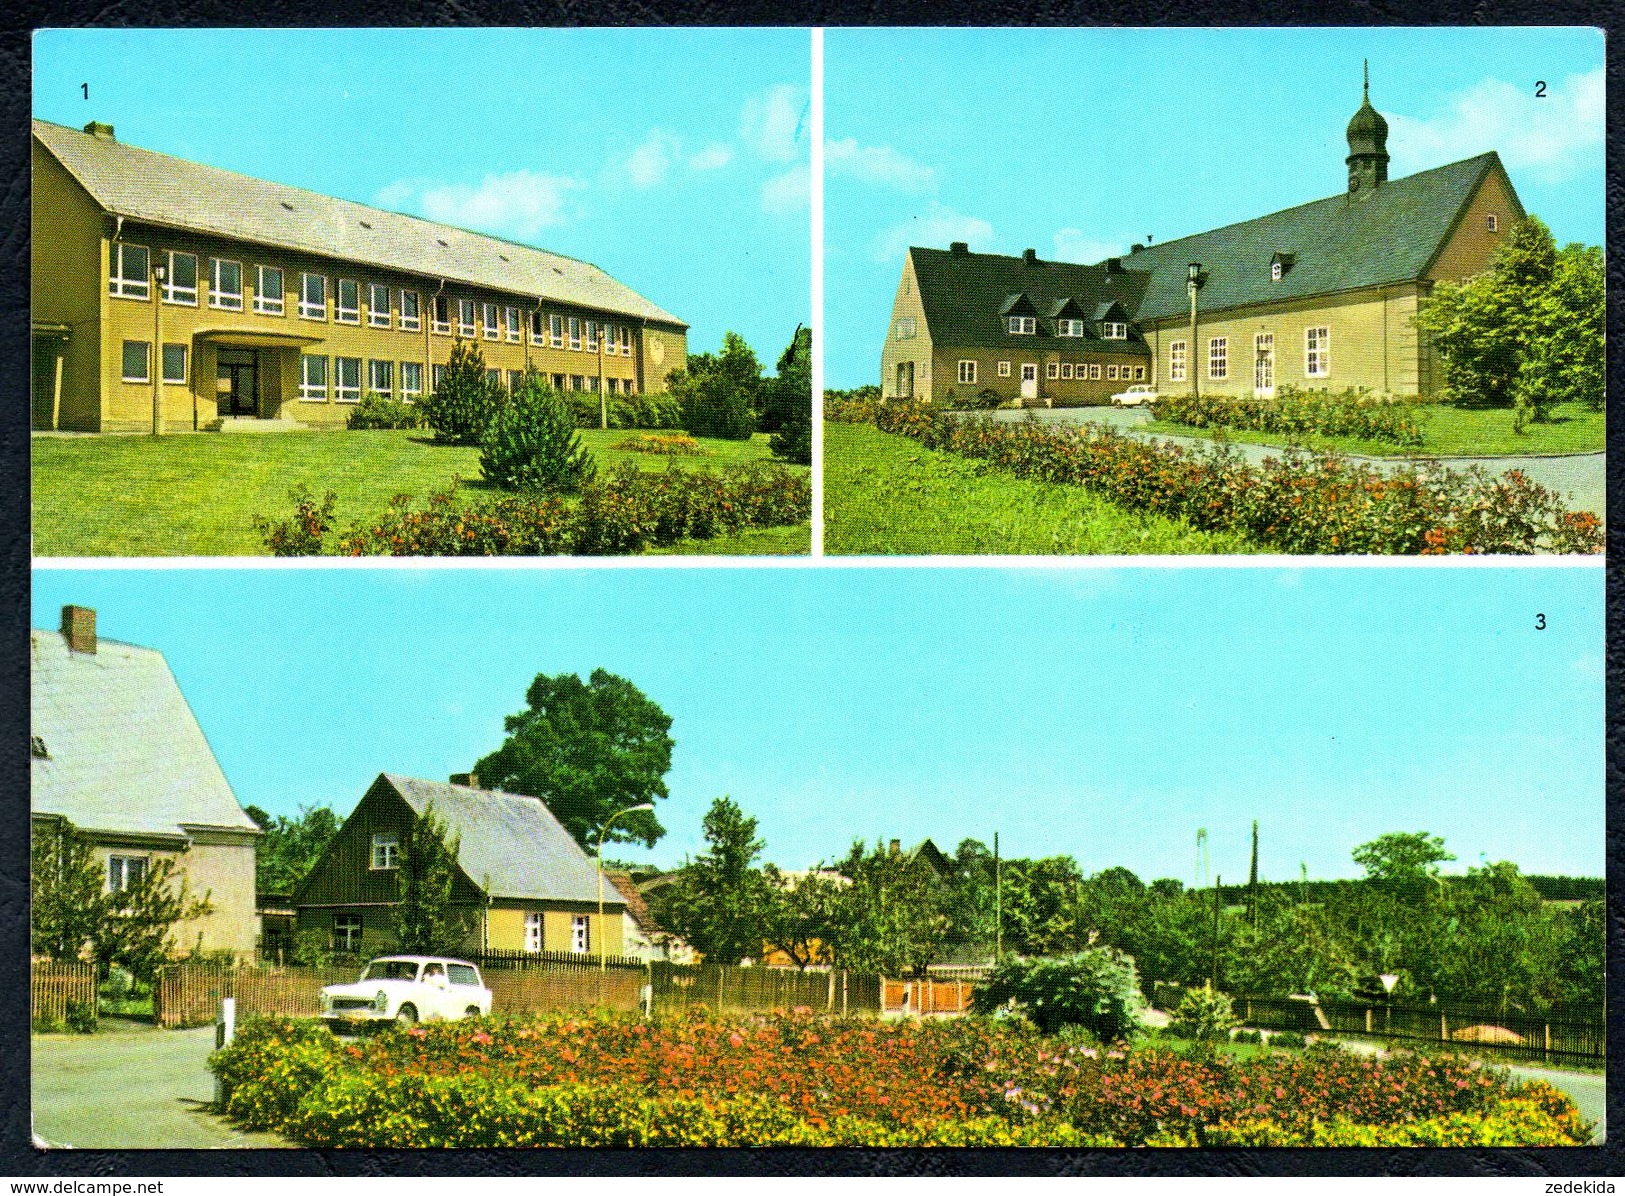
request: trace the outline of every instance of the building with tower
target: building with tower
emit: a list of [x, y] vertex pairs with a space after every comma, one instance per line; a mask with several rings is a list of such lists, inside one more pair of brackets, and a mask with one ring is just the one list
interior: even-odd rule
[[[1439, 281], [1457, 281], [1484, 271], [1504, 236], [1526, 213], [1495, 151], [1391, 181], [1387, 123], [1370, 102], [1368, 76], [1361, 105], [1347, 126], [1346, 187], [1336, 195], [1249, 220], [1155, 245], [1134, 244], [1128, 254], [1091, 265], [1045, 261], [1029, 248], [1021, 257], [971, 252], [963, 241], [942, 249], [910, 247], [896, 293], [881, 363], [883, 395], [960, 403], [972, 398], [1054, 406], [1095, 404], [1135, 383], [1149, 383], [1165, 394], [1188, 391], [1270, 396], [1283, 386], [1337, 392], [1359, 387], [1382, 395], [1429, 395], [1440, 385], [1434, 356], [1414, 325], [1418, 305]], [[1197, 281], [1194, 327], [1190, 294], [1193, 271]]]

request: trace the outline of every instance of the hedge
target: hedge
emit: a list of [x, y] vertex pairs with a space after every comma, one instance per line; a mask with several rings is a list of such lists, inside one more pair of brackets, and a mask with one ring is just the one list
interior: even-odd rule
[[1420, 447], [1423, 442], [1421, 426], [1414, 414], [1416, 406], [1352, 391], [1333, 396], [1324, 392], [1300, 392], [1284, 386], [1273, 398], [1208, 394], [1199, 396], [1175, 395], [1157, 399], [1152, 408], [1157, 418], [1197, 428], [1220, 428], [1261, 431], [1291, 436], [1313, 434], [1389, 442], [1402, 447]]

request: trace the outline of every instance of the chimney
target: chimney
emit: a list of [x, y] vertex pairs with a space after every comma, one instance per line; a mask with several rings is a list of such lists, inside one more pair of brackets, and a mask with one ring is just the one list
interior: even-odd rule
[[890, 841], [889, 849], [892, 856], [896, 856], [900, 854], [900, 840], [893, 837]]
[[85, 125], [83, 131], [99, 139], [110, 141], [116, 141], [114, 125], [92, 121]]
[[97, 650], [96, 611], [92, 608], [64, 604], [61, 611], [61, 631], [72, 651], [95, 654]]
[[1124, 268], [1120, 257], [1107, 258], [1105, 265], [1108, 274], [1123, 272]]
[[1036, 250], [1032, 248], [1028, 248], [1023, 251], [1022, 257], [1025, 264], [1032, 265], [1037, 264], [1038, 260]]
[[1143, 251], [1145, 246], [1141, 243], [1136, 242], [1131, 245], [1131, 254], [1136, 254]]
[[955, 241], [950, 243], [950, 253], [957, 255], [968, 255], [968, 242], [962, 241]]
[[450, 774], [449, 784], [473, 788], [479, 788], [479, 779], [475, 772]]

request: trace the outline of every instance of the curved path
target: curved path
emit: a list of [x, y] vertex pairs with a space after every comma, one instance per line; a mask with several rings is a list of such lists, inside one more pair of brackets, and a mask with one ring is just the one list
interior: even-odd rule
[[[1571, 509], [1589, 511], [1601, 516], [1605, 514], [1605, 453], [1598, 452], [1560, 456], [1461, 458], [1435, 458], [1448, 468], [1462, 469], [1475, 464], [1494, 474], [1518, 468], [1532, 481], [1562, 494]], [[999, 410], [988, 413], [1000, 422], [1020, 422], [1032, 414], [1039, 422], [1054, 424], [1093, 423], [1113, 427], [1128, 434], [1147, 439], [1189, 445], [1213, 443], [1205, 438], [1141, 430], [1151, 419], [1149, 412], [1137, 409], [1095, 408], [1036, 409], [1031, 411]], [[1256, 465], [1267, 457], [1279, 457], [1283, 449], [1231, 440], [1229, 444], [1248, 462]], [[1348, 459], [1389, 471], [1410, 463], [1414, 459], [1402, 457], [1374, 457], [1344, 453]]]

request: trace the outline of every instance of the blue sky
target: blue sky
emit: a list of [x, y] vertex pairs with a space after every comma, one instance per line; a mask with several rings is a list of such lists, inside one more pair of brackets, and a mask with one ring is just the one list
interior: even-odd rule
[[1029, 246], [1056, 260], [1095, 262], [1149, 236], [1165, 241], [1341, 192], [1346, 182], [1346, 124], [1360, 103], [1361, 59], [1371, 59], [1372, 101], [1390, 123], [1391, 174], [1398, 177], [1493, 149], [1500, 153], [1527, 209], [1547, 220], [1559, 240], [1604, 243], [1603, 34], [1590, 29], [1346, 29], [1307, 30], [829, 30], [826, 35], [826, 385], [847, 387], [877, 382], [881, 344], [906, 245], [968, 240], [973, 250], [1016, 254]]
[[699, 822], [713, 797], [727, 793], [760, 819], [770, 858], [790, 868], [841, 855], [852, 840], [992, 838], [1010, 855], [1073, 854], [1088, 872], [1123, 863], [1142, 875], [1190, 877], [1196, 828], [1208, 828], [1215, 872], [1244, 876], [1250, 819], [1260, 819], [1265, 878], [1354, 875], [1349, 850], [1385, 831], [1423, 829], [1444, 836], [1461, 863], [1512, 858], [1527, 871], [1601, 875], [1604, 864], [1603, 570], [1595, 568], [741, 568], [331, 569], [34, 570], [34, 626], [55, 629], [63, 602], [96, 606], [102, 635], [163, 650], [240, 799], [279, 813], [322, 802], [346, 814], [380, 770], [441, 779], [494, 748], [534, 675], [605, 668], [630, 679], [672, 716], [676, 747], [655, 861], [671, 865], [702, 846]]
[[232, 170], [519, 240], [593, 262], [692, 325], [690, 349], [715, 350], [727, 328], [741, 332], [770, 369], [798, 324], [810, 321], [810, 260], [807, 186], [810, 37], [806, 30], [50, 30], [34, 35], [33, 115], [77, 128], [92, 119], [113, 123], [122, 141]]

